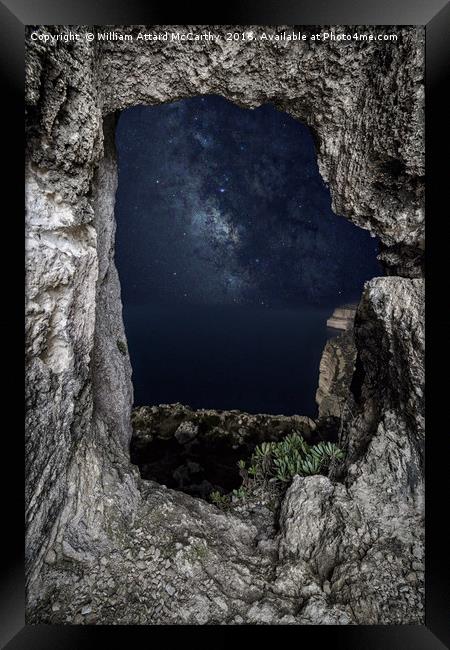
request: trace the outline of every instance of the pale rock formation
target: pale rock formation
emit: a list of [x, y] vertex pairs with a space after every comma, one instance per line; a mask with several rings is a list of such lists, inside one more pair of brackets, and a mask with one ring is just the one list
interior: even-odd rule
[[319, 418], [333, 417], [338, 419], [349, 415], [353, 402], [353, 397], [349, 390], [353, 374], [356, 357], [356, 349], [354, 341], [353, 331], [346, 331], [338, 336], [328, 340], [323, 351], [319, 368], [319, 381], [316, 393], [316, 400]]
[[333, 313], [331, 317], [327, 321], [327, 326], [331, 328], [343, 330], [348, 330], [353, 328], [355, 314], [357, 305], [345, 305], [345, 306], [336, 308]]

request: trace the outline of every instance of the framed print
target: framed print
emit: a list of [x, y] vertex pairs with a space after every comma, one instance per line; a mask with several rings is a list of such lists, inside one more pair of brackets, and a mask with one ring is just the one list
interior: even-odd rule
[[[104, 642], [104, 635], [188, 635], [226, 646], [248, 625], [252, 634], [284, 635], [351, 648], [440, 648], [449, 643], [448, 592], [442, 565], [446, 564], [442, 488], [433, 484], [444, 476], [445, 453], [429, 443], [435, 414], [445, 403], [443, 382], [425, 383], [425, 328], [435, 359], [446, 333], [441, 316], [431, 322], [428, 306], [442, 274], [426, 254], [432, 286], [425, 291], [425, 250], [442, 264], [444, 238], [429, 231], [430, 215], [439, 214], [446, 165], [439, 161], [446, 121], [441, 93], [448, 64], [448, 6], [443, 3], [414, 10], [395, 2], [382, 9], [311, 6], [241, 9], [212, 20], [171, 18], [159, 5], [130, 7], [8, 2], [2, 4], [2, 64], [7, 85], [4, 126], [12, 140], [5, 149], [13, 181], [4, 187], [18, 213], [25, 192], [25, 228], [19, 213], [7, 242], [25, 243], [25, 271], [5, 265], [5, 286], [17, 327], [5, 320], [5, 349], [17, 369], [15, 343], [22, 346], [19, 298], [25, 282], [25, 540], [23, 531], [16, 461], [23, 452], [15, 412], [12, 430], [19, 448], [7, 454], [10, 521], [19, 538], [5, 559], [5, 642], [8, 648], [73, 648]], [[25, 109], [25, 165], [17, 144]]]

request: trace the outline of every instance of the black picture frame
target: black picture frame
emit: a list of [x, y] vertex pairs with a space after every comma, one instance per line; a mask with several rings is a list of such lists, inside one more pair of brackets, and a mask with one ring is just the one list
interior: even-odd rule
[[[449, 536], [446, 530], [448, 460], [442, 446], [448, 437], [447, 426], [438, 422], [438, 413], [445, 410], [447, 392], [444, 373], [439, 379], [441, 370], [446, 368], [448, 322], [443, 315], [445, 298], [441, 283], [446, 274], [448, 240], [440, 233], [448, 212], [448, 105], [445, 101], [446, 75], [450, 62], [450, 4], [444, 0], [384, 0], [355, 2], [351, 0], [310, 0], [294, 4], [288, 0], [265, 2], [228, 3], [222, 7], [197, 9], [190, 4], [178, 13], [166, 3], [140, 0], [77, 0], [3, 0], [0, 4], [0, 67], [2, 72], [3, 156], [7, 163], [3, 176], [3, 271], [2, 348], [5, 372], [3, 447], [3, 523], [0, 596], [0, 643], [9, 649], [30, 648], [34, 650], [60, 648], [67, 650], [106, 645], [135, 643], [136, 634], [149, 645], [162, 638], [167, 647], [181, 641], [215, 648], [229, 646], [250, 631], [251, 643], [286, 643], [288, 634], [294, 644], [329, 644], [333, 649], [433, 650], [450, 646], [450, 623]], [[205, 24], [424, 25], [426, 30], [426, 162], [427, 296], [426, 300], [427, 356], [427, 431], [426, 467], [426, 626], [341, 626], [231, 627], [126, 627], [24, 626], [24, 576], [23, 473], [20, 469], [24, 453], [21, 422], [23, 378], [22, 354], [23, 346], [23, 192], [24, 26], [36, 24], [160, 24]], [[12, 415], [11, 424], [5, 425], [7, 413]], [[15, 253], [8, 261], [6, 251]]]

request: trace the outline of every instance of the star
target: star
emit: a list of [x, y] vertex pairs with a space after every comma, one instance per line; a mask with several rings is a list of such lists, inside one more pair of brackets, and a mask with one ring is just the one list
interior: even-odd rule
[[[182, 111], [167, 105], [146, 108], [150, 119], [142, 125], [140, 118], [144, 108], [130, 109], [132, 134], [127, 138], [125, 111], [122, 117], [122, 131], [118, 131], [119, 161], [119, 186], [117, 218], [120, 231], [117, 238], [119, 265], [123, 264], [123, 293], [134, 280], [130, 271], [142, 274], [135, 290], [145, 292], [147, 282], [149, 299], [163, 289], [186, 305], [190, 301], [264, 306], [269, 309], [284, 301], [303, 301], [332, 289], [337, 303], [353, 281], [342, 272], [338, 255], [357, 248], [350, 235], [350, 223], [346, 222], [341, 246], [338, 240], [338, 219], [324, 204], [328, 190], [317, 182], [308, 190], [307, 177], [316, 173], [316, 156], [311, 138], [305, 127], [267, 106], [251, 112], [216, 98], [205, 97], [187, 99]], [[159, 143], [158, 157], [148, 151], [148, 142]], [[365, 244], [361, 251], [372, 253], [372, 245]], [[139, 192], [138, 179], [144, 182], [145, 188]], [[309, 272], [298, 268], [298, 258]], [[174, 262], [181, 273], [171, 269]], [[295, 128], [299, 138], [297, 147]]]

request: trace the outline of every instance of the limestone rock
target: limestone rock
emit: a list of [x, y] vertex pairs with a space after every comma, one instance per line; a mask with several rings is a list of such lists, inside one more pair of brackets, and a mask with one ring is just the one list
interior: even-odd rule
[[148, 407], [144, 406], [135, 408], [132, 414], [133, 436], [132, 443], [133, 447], [141, 447], [155, 439], [167, 440], [171, 438], [176, 438], [180, 444], [185, 444], [196, 438], [203, 441], [226, 441], [231, 447], [251, 442], [254, 446], [264, 441], [272, 440], [276, 441], [288, 434], [296, 431], [304, 436], [306, 440], [311, 440], [315, 429], [315, 422], [309, 417], [296, 415], [290, 416], [263, 414], [252, 414], [236, 410], [227, 411], [210, 409], [201, 409], [195, 410], [181, 404], [168, 404]]
[[355, 313], [356, 315], [356, 305], [344, 305], [346, 306], [339, 307], [335, 309], [331, 317], [327, 321], [327, 327], [344, 330], [348, 330], [353, 328]]
[[[136, 43], [40, 42], [27, 39], [26, 80], [27, 165], [26, 170], [26, 360], [27, 364], [26, 517], [27, 622], [92, 624], [205, 623], [423, 623], [423, 356], [423, 298], [420, 278], [424, 244], [423, 28], [394, 27], [400, 41], [394, 44], [246, 42], [186, 43]], [[269, 102], [309, 125], [315, 137], [320, 172], [330, 187], [334, 211], [381, 237], [381, 257], [390, 276], [368, 283], [354, 323], [357, 356], [352, 388], [358, 407], [341, 432], [347, 459], [326, 478], [296, 479], [285, 499], [278, 538], [259, 545], [257, 527], [239, 514], [224, 513], [201, 500], [142, 480], [129, 460], [132, 397], [130, 361], [116, 343], [125, 339], [121, 314], [120, 289], [113, 260], [115, 171], [114, 130], [117, 111], [138, 104], [155, 104], [206, 93], [220, 95], [248, 109]], [[127, 34], [153, 30], [147, 26], [115, 28]], [[255, 34], [290, 28], [253, 26]], [[62, 32], [68, 27], [38, 27], [38, 32]], [[274, 543], [281, 545], [278, 559], [274, 561]], [[210, 27], [225, 37], [226, 27]], [[95, 31], [93, 25], [69, 29]], [[295, 540], [301, 534], [305, 548]]]
[[351, 409], [352, 399], [349, 389], [353, 374], [356, 357], [356, 349], [354, 341], [353, 332], [349, 331], [327, 341], [321, 359], [319, 369], [319, 383], [315, 398], [319, 409], [319, 418], [331, 417], [340, 419], [344, 414], [344, 408]]
[[382, 620], [393, 624], [415, 622], [422, 617], [424, 588], [423, 461], [424, 426], [423, 420], [424, 354], [423, 281], [398, 278], [378, 278], [367, 283], [357, 313], [355, 333], [361, 375], [354, 389], [362, 410], [348, 421], [340, 442], [346, 448], [345, 471], [342, 484], [325, 477], [295, 478], [283, 502], [280, 523], [280, 556], [313, 569], [317, 583], [327, 580], [330, 599], [350, 615], [353, 621], [372, 623]]

